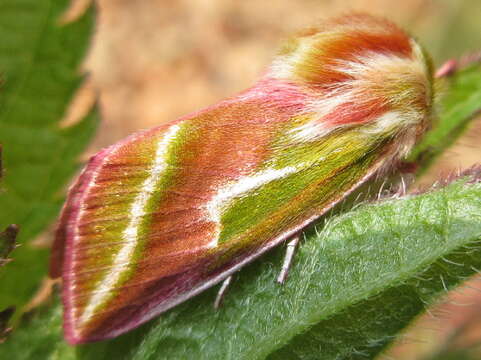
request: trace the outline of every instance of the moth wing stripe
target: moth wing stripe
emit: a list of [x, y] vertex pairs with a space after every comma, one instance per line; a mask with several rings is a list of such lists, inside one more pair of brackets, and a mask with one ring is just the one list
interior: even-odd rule
[[[234, 182], [229, 183], [224, 187], [219, 190], [216, 194], [206, 205], [207, 212], [210, 220], [218, 224], [218, 229], [217, 236], [209, 243], [211, 247], [216, 247], [218, 244], [221, 224], [222, 210], [227, 207], [230, 201], [240, 195], [257, 188], [270, 182], [287, 176], [298, 171], [299, 167], [290, 166], [280, 169], [267, 169], [252, 176], [246, 176], [241, 178]], [[302, 167], [302, 163], [298, 166]]]
[[146, 213], [146, 207], [150, 198], [147, 194], [151, 194], [155, 191], [155, 186], [161, 177], [166, 165], [165, 158], [169, 146], [181, 127], [175, 123], [162, 135], [162, 139], [157, 145], [154, 161], [150, 170], [150, 175], [146, 178], [141, 186], [141, 190], [135, 199], [130, 209], [130, 213], [135, 215], [130, 218], [128, 226], [124, 229], [122, 237], [127, 240], [125, 244], [116, 255], [113, 261], [112, 270], [106, 274], [100, 282], [101, 288], [107, 290], [103, 292], [96, 292], [92, 297], [82, 313], [79, 322], [83, 323], [89, 320], [108, 299], [103, 295], [106, 292], [110, 294], [117, 286], [125, 271], [125, 264], [133, 255], [138, 244], [137, 240], [139, 227], [141, 223], [141, 220]]

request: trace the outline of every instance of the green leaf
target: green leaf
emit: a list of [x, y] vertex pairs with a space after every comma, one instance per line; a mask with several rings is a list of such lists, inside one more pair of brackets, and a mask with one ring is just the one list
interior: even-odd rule
[[111, 341], [69, 348], [61, 339], [61, 311], [56, 306], [16, 332], [0, 349], [0, 354], [19, 353], [19, 359], [54, 358], [59, 354], [68, 359], [264, 359], [366, 359], [378, 354], [405, 325], [437, 297], [481, 268], [481, 184], [464, 178], [441, 189], [425, 194], [364, 205], [348, 213], [331, 219], [321, 231], [314, 229], [308, 232], [299, 250], [287, 283], [281, 286], [274, 281], [280, 269], [284, 249], [280, 248], [245, 268], [237, 275], [221, 309], [216, 312], [212, 307], [216, 289], [212, 289], [177, 307], [138, 329]]
[[78, 158], [94, 132], [96, 121], [92, 114], [71, 128], [63, 129], [58, 125], [74, 92], [80, 84], [79, 67], [86, 49], [92, 26], [92, 12], [74, 24], [59, 26], [58, 17], [68, 4], [69, 0], [1, 0], [0, 5], [0, 72], [3, 84], [0, 94], [0, 142], [3, 146], [4, 175], [0, 200], [0, 225], [5, 226], [12, 223], [18, 224], [22, 230], [17, 240], [22, 246], [15, 250], [15, 259], [0, 276], [0, 308], [14, 304], [21, 307], [34, 293], [41, 277], [46, 275], [48, 249], [34, 249], [28, 242], [55, 220], [63, 200], [64, 189], [78, 167]]
[[481, 65], [477, 64], [456, 72], [448, 78], [440, 81], [446, 81], [444, 93], [439, 104], [439, 117], [431, 130], [414, 150], [409, 158], [420, 165], [418, 175], [424, 173], [434, 161], [462, 135], [471, 121], [481, 111]]

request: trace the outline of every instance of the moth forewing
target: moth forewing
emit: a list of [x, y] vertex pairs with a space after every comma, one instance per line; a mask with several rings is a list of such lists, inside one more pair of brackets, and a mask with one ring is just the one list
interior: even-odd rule
[[326, 22], [323, 26], [302, 33], [284, 46], [268, 71], [253, 87], [234, 97], [165, 125], [132, 136], [102, 151], [92, 159], [70, 192], [60, 220], [52, 263], [52, 275], [63, 274], [64, 325], [66, 339], [73, 344], [112, 338], [131, 329], [226, 278], [262, 253], [297, 234], [372, 176], [390, 167], [407, 153], [429, 123], [432, 99], [432, 76], [428, 60], [416, 42], [393, 24], [385, 20], [365, 15], [354, 14]]

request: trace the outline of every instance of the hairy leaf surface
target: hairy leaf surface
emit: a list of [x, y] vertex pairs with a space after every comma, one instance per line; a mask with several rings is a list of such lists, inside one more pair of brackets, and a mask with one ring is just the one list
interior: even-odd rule
[[119, 358], [132, 359], [221, 359], [261, 359], [269, 356], [273, 359], [296, 359], [369, 358], [380, 351], [406, 323], [431, 303], [436, 295], [444, 292], [481, 268], [481, 203], [481, 185], [464, 179], [431, 193], [362, 206], [344, 215], [334, 218], [321, 230], [308, 232], [301, 246], [288, 281], [283, 287], [274, 282], [280, 267], [284, 248], [280, 249], [245, 268], [237, 276], [221, 310], [213, 311], [212, 304], [216, 289], [212, 289], [168, 312], [159, 318], [134, 331], [111, 341], [74, 348], [67, 347], [61, 338], [61, 310], [56, 306], [16, 333], [0, 350], [0, 355], [29, 347], [23, 358], [28, 359], [41, 355], [45, 357], [62, 354], [62, 358], [85, 359]]

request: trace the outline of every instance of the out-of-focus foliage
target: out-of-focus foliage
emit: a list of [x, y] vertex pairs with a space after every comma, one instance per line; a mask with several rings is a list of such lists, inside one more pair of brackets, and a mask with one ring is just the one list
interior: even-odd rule
[[71, 128], [60, 128], [59, 122], [65, 113], [71, 97], [80, 84], [79, 65], [83, 58], [90, 37], [93, 17], [91, 12], [74, 24], [59, 26], [59, 16], [68, 4], [68, 0], [1, 0], [0, 5], [0, 71], [3, 83], [0, 95], [0, 142], [3, 147], [3, 160], [4, 174], [0, 199], [0, 226], [16, 223], [22, 228], [18, 238], [19, 247], [15, 250], [14, 259], [0, 275], [0, 309], [14, 304], [19, 308], [27, 302], [39, 285], [39, 281], [46, 273], [48, 249], [34, 248], [31, 240], [55, 220], [64, 198], [63, 191], [78, 167], [78, 158], [94, 132], [96, 120], [90, 115]]

